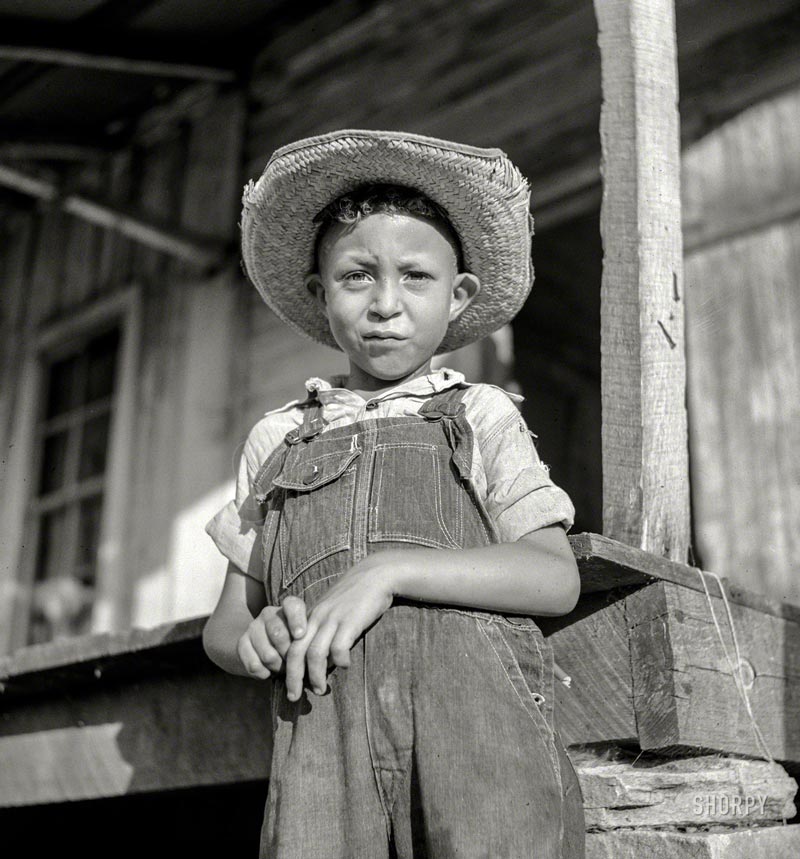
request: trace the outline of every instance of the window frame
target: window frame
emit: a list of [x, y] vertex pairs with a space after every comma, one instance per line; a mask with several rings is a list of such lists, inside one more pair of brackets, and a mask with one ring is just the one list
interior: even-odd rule
[[139, 288], [130, 287], [111, 296], [100, 299], [38, 329], [25, 359], [20, 392], [21, 415], [16, 423], [14, 442], [24, 440], [18, 453], [23, 465], [17, 470], [23, 492], [13, 492], [18, 522], [13, 607], [5, 652], [27, 645], [39, 538], [39, 480], [43, 444], [38, 431], [42, 424], [43, 399], [47, 394], [47, 369], [60, 354], [68, 354], [72, 344], [114, 327], [119, 329], [119, 341], [113, 389], [114, 393], [105, 471], [102, 480], [104, 488], [90, 629], [92, 633], [125, 628], [127, 598], [124, 571], [124, 545], [136, 391], [136, 383], [141, 324]]

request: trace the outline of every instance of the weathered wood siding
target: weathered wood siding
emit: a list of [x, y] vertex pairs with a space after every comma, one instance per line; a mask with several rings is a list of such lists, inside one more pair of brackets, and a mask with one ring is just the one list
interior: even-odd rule
[[684, 229], [686, 240], [686, 274], [692, 482], [696, 544], [703, 565], [749, 587], [796, 601], [800, 598], [800, 216], [800, 146], [796, 137], [800, 121], [800, 91], [796, 91], [750, 109], [686, 151], [683, 162]]
[[[203, 533], [204, 522], [231, 496], [237, 442], [261, 412], [294, 396], [311, 366], [329, 365], [329, 349], [322, 357], [277, 323], [245, 283], [234, 255], [228, 265], [211, 276], [53, 209], [23, 209], [3, 221], [0, 235], [3, 296], [0, 324], [0, 442], [4, 451], [0, 488], [17, 502], [3, 505], [0, 526], [3, 548], [0, 580], [0, 653], [11, 646], [9, 621], [15, 611], [26, 610], [26, 597], [18, 578], [24, 552], [22, 544], [26, 500], [35, 489], [29, 428], [42, 390], [22, 370], [36, 364], [35, 353], [41, 333], [114, 295], [134, 292], [140, 315], [139, 336], [135, 348], [133, 423], [126, 439], [129, 481], [120, 491], [125, 507], [124, 540], [113, 550], [122, 563], [110, 581], [104, 570], [99, 573], [101, 595], [108, 605], [96, 622], [97, 628], [124, 628], [131, 624], [147, 625], [209, 611], [217, 595], [224, 563]], [[195, 99], [170, 115], [146, 117], [135, 145], [89, 167], [73, 170], [69, 183], [190, 231], [235, 242], [241, 186], [241, 148], [245, 117], [242, 97], [230, 96]]]

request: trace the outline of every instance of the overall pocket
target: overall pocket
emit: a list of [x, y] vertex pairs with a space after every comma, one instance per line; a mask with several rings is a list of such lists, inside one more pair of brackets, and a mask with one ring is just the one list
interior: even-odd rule
[[354, 439], [350, 437], [327, 441], [320, 439], [290, 453], [281, 472], [272, 483], [284, 490], [282, 507], [277, 536], [282, 562], [282, 585], [286, 589], [311, 566], [334, 554], [351, 549], [351, 528], [358, 458], [362, 452], [354, 444]]
[[465, 492], [453, 470], [450, 450], [433, 444], [418, 442], [399, 442], [376, 445], [374, 456], [368, 534], [369, 542], [406, 542], [437, 548], [461, 548], [463, 544], [463, 508]]

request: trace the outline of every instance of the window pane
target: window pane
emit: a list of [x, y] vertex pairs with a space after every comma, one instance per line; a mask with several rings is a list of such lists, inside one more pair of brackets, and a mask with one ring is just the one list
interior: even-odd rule
[[94, 581], [100, 532], [102, 509], [102, 496], [98, 495], [84, 499], [80, 504], [76, 577], [85, 585], [91, 585]]
[[40, 479], [39, 494], [45, 494], [60, 488], [64, 485], [68, 442], [68, 432], [61, 432], [46, 437], [44, 441]]
[[80, 395], [79, 388], [80, 359], [78, 355], [74, 355], [51, 364], [48, 373], [48, 393], [46, 411], [46, 417], [50, 418], [63, 413], [74, 407], [77, 403]]
[[51, 578], [63, 572], [68, 572], [69, 562], [65, 562], [63, 555], [67, 542], [67, 517], [65, 509], [58, 509], [42, 516], [40, 522], [38, 553], [35, 574], [35, 580], [40, 581]]
[[112, 395], [116, 363], [116, 359], [119, 341], [119, 331], [115, 329], [89, 341], [87, 345], [88, 370], [87, 379], [86, 402]]
[[110, 423], [110, 414], [106, 413], [87, 420], [83, 427], [79, 472], [78, 476], [79, 480], [103, 474], [105, 470], [107, 448]]

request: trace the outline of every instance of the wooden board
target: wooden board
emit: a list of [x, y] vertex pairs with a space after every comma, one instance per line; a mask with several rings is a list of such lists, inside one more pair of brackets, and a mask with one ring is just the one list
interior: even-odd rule
[[[719, 596], [720, 591], [716, 576], [692, 566], [671, 561], [597, 534], [584, 533], [570, 536], [570, 542], [580, 570], [583, 594], [605, 591], [620, 587], [648, 584], [659, 580], [669, 582], [700, 592], [704, 592], [704, 582], [712, 595]], [[770, 598], [730, 581], [724, 576], [720, 578], [731, 601], [766, 614], [800, 623], [800, 606], [795, 604]]]
[[559, 682], [555, 683], [555, 708], [558, 731], [565, 745], [605, 742], [635, 743], [637, 735], [635, 715], [632, 704], [632, 679], [624, 598], [611, 595], [587, 595], [568, 619], [542, 618], [537, 621], [552, 645], [556, 664], [572, 679], [569, 687]]
[[604, 534], [673, 560], [686, 561], [689, 542], [689, 503], [683, 323], [683, 280], [681, 235], [679, 129], [673, 0], [595, 0], [601, 57], [603, 100], [600, 125], [604, 187], [601, 220], [604, 254], [601, 299], [603, 486]]
[[684, 157], [685, 214], [688, 233], [695, 243], [687, 257], [687, 335], [690, 354], [689, 385], [693, 504], [697, 547], [703, 563], [711, 569], [724, 570], [736, 582], [782, 598], [800, 601], [800, 471], [797, 454], [800, 438], [800, 289], [800, 148], [795, 130], [800, 120], [800, 92], [796, 90], [745, 112], [691, 148]]
[[[800, 662], [800, 625], [730, 601], [729, 605], [736, 637], [735, 643], [723, 600], [713, 596], [709, 601], [704, 594], [669, 583], [658, 583], [632, 594], [627, 601], [627, 616], [630, 629], [630, 654], [633, 672], [633, 700], [640, 748], [672, 752], [684, 749], [708, 749], [761, 757], [771, 754], [777, 760], [800, 762], [800, 724], [796, 718], [800, 703], [800, 681], [796, 667]], [[734, 679], [735, 670], [745, 685], [752, 717]]]
[[5, 712], [0, 732], [0, 807], [7, 807], [118, 796], [147, 791], [206, 785], [219, 785], [267, 778], [271, 751], [268, 685], [226, 675], [210, 664], [176, 673], [164, 670], [120, 685], [109, 683], [75, 697], [60, 697], [21, 704]]

